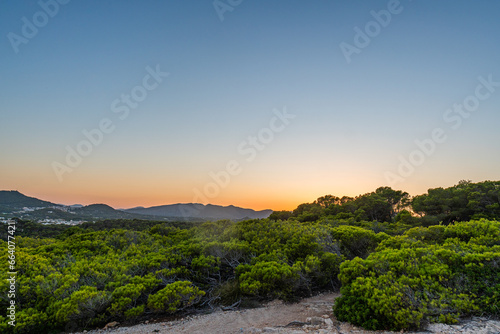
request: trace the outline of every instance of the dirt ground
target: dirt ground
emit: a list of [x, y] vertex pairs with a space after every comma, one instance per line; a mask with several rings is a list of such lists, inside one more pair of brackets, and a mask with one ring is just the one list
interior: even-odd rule
[[[365, 334], [388, 334], [397, 332], [381, 331], [367, 331], [349, 324], [338, 322], [332, 313], [332, 307], [334, 300], [340, 295], [336, 293], [328, 293], [305, 299], [298, 303], [292, 304], [285, 304], [280, 301], [274, 301], [260, 308], [232, 311], [218, 311], [208, 314], [192, 316], [169, 322], [147, 323], [129, 327], [122, 327], [118, 325], [113, 328], [83, 332], [88, 334], [103, 333], [129, 333], [134, 334], [157, 333], [180, 334], [213, 334], [254, 333], [282, 333], [291, 334], [312, 333], [325, 334], [329, 333], [344, 334], [350, 333]], [[475, 318], [453, 326], [441, 324], [430, 325], [424, 332], [406, 332], [410, 333], [422, 333], [500, 334], [500, 321]]]

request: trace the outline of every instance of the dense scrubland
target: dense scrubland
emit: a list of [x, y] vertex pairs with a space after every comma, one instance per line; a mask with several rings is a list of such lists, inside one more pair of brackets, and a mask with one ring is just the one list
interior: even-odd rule
[[[0, 296], [0, 306], [4, 311], [0, 319], [0, 332], [46, 333], [102, 326], [110, 321], [133, 322], [189, 309], [233, 305], [248, 306], [275, 298], [291, 301], [323, 291], [340, 289], [341, 295], [332, 306], [336, 318], [370, 329], [419, 329], [431, 322], [455, 323], [460, 317], [475, 315], [499, 317], [500, 310], [500, 182], [473, 183], [462, 181], [454, 187], [431, 189], [425, 194], [411, 198], [407, 193], [386, 187], [355, 197], [323, 196], [314, 202], [300, 205], [293, 211], [274, 212], [268, 219], [237, 222], [175, 223], [124, 220], [89, 223], [73, 227], [49, 227], [18, 220], [16, 234], [16, 327], [10, 326], [5, 315], [9, 301], [6, 292]], [[2, 291], [9, 291], [8, 270], [0, 272]], [[3, 252], [0, 261], [8, 268], [7, 242], [1, 240]]]

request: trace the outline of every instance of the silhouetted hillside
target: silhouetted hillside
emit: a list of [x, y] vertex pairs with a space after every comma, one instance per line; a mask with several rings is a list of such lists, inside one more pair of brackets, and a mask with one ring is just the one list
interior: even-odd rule
[[190, 217], [194, 218], [215, 219], [229, 219], [233, 220], [246, 219], [254, 219], [267, 218], [274, 211], [270, 210], [257, 211], [250, 209], [246, 209], [234, 206], [221, 206], [208, 204], [208, 205], [188, 203], [186, 204], [178, 204], [157, 206], [146, 208], [136, 208], [124, 210], [126, 212], [162, 217], [181, 218], [185, 218]]

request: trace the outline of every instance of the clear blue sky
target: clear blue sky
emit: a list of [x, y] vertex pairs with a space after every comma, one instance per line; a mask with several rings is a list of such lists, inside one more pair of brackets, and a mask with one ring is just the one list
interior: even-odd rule
[[[323, 195], [358, 195], [386, 184], [418, 195], [431, 187], [450, 186], [465, 178], [475, 181], [500, 179], [500, 86], [479, 89], [488, 94], [467, 118], [445, 111], [474, 95], [482, 77], [500, 83], [500, 1], [348, 1], [246, 0], [219, 14], [211, 1], [70, 1], [66, 4], [43, 0], [53, 17], [45, 13], [37, 1], [4, 0], [0, 6], [0, 115], [0, 189], [17, 189], [26, 194], [66, 204], [105, 202], [117, 207], [199, 201], [256, 208], [289, 209]], [[144, 76], [157, 67], [169, 74], [121, 120], [110, 105], [142, 84]], [[86, 138], [81, 131], [97, 128], [102, 119], [110, 119], [114, 130], [105, 134], [75, 168], [65, 162], [68, 146], [74, 149]], [[435, 128], [441, 128], [447, 136], [408, 173], [398, 173], [402, 158], [408, 160], [417, 147], [414, 140], [430, 139]], [[254, 147], [255, 157], [240, 151], [252, 147], [248, 138], [262, 132], [283, 108], [295, 116], [260, 149]], [[368, 46], [358, 47], [348, 63], [341, 48], [341, 42], [356, 47], [354, 28], [375, 28]], [[239, 170], [214, 188], [210, 174], [225, 170], [229, 161], [237, 161]], [[393, 8], [390, 20], [377, 24], [371, 11], [379, 12]], [[38, 23], [36, 35], [26, 27], [23, 34], [23, 25]], [[55, 172], [54, 162], [72, 169]]]

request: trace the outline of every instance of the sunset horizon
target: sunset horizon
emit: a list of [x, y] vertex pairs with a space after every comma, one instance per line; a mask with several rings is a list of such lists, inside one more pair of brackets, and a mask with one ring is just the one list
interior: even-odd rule
[[[115, 209], [128, 209], [136, 207], [151, 207], [178, 204], [208, 204], [226, 207], [229, 206], [234, 206], [247, 209], [260, 210], [287, 211], [291, 211], [297, 208], [301, 204], [314, 202], [317, 198], [328, 195], [339, 197], [345, 196], [354, 198], [374, 191], [380, 187], [391, 187], [388, 185], [380, 185], [368, 189], [368, 188], [355, 192], [351, 191], [341, 192], [328, 192], [306, 195], [289, 200], [285, 200], [278, 198], [272, 200], [266, 199], [260, 200], [245, 200], [229, 198], [225, 199], [221, 196], [221, 202], [214, 201], [204, 202], [203, 197], [197, 196], [195, 192], [191, 199], [181, 200], [174, 198], [164, 198], [160, 195], [157, 197], [138, 196], [121, 199], [123, 196], [83, 194], [76, 194], [72, 196], [65, 194], [47, 194], [43, 192], [32, 192], [28, 189], [0, 189], [8, 191], [17, 191], [27, 196], [67, 206], [76, 205], [82, 205], [103, 204], [108, 205]], [[408, 191], [407, 189], [393, 188], [395, 190], [407, 192], [412, 197], [424, 194], [430, 189], [436, 188], [449, 187], [453, 186], [464, 180], [474, 182], [495, 181], [486, 179], [482, 180], [473, 180], [465, 178], [450, 184], [438, 184], [429, 188], [420, 190]], [[270, 206], [269, 203], [276, 203]]]

